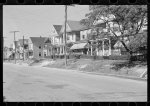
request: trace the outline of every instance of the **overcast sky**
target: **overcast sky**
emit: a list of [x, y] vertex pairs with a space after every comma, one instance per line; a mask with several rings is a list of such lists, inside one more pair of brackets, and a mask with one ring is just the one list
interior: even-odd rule
[[[11, 43], [12, 45], [14, 38], [14, 34], [9, 32], [16, 30], [21, 32], [16, 33], [16, 40], [21, 39], [22, 39], [23, 35], [28, 39], [29, 37], [33, 37], [37, 36], [37, 37], [41, 36], [46, 37], [50, 36], [51, 32], [52, 25], [62, 25], [64, 22], [64, 15], [65, 7], [62, 5], [55, 5], [57, 6], [51, 5], [4, 5], [3, 8], [3, 36], [6, 37], [4, 41], [4, 45], [6, 46], [10, 46]], [[74, 6], [69, 6], [68, 9], [68, 20], [76, 20], [78, 21], [84, 18], [85, 18], [85, 14], [89, 12], [89, 9], [87, 5], [78, 5]]]

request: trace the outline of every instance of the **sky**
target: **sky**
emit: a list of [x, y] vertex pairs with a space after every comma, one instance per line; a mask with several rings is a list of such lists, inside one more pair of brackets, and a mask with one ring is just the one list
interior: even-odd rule
[[[40, 36], [45, 37], [49, 37], [51, 34], [52, 29], [52, 25], [61, 25], [64, 23], [65, 11], [65, 6], [61, 5], [20, 5], [3, 5], [3, 36], [7, 38], [4, 38], [4, 45], [10, 47], [10, 46], [13, 42], [14, 38], [14, 33], [10, 33], [10, 31], [20, 31], [16, 33], [16, 40], [21, 39], [24, 37], [25, 39], [29, 39], [29, 37], [38, 37]], [[79, 21], [84, 18], [86, 13], [89, 13], [89, 6], [87, 5], [76, 5], [74, 6], [69, 6], [68, 9], [68, 20], [75, 20]]]

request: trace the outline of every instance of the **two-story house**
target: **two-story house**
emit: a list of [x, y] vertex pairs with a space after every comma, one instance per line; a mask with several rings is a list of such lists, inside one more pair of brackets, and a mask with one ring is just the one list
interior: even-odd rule
[[51, 45], [52, 43], [53, 47], [51, 51], [52, 51], [51, 54], [59, 55], [63, 55], [64, 53], [64, 48], [63, 39], [63, 35], [62, 37], [60, 33], [62, 26], [63, 25], [53, 25], [52, 30], [51, 41]]
[[[85, 35], [81, 35], [80, 32], [82, 30], [88, 29], [87, 28], [87, 27], [83, 25], [81, 25], [80, 21], [76, 21], [68, 20], [66, 24], [66, 43], [68, 44], [69, 43], [73, 43], [73, 48], [72, 46], [71, 48], [69, 49], [73, 51], [73, 52], [77, 50], [79, 51], [84, 48], [85, 44], [86, 43], [80, 42], [83, 37], [84, 40], [83, 36]], [[63, 36], [63, 42], [65, 40], [64, 37], [65, 39], [64, 28], [65, 30], [65, 25], [63, 25], [60, 32], [60, 35]], [[81, 46], [77, 48], [75, 47], [74, 46], [75, 45]], [[77, 44], [75, 43], [80, 43], [79, 42], [83, 44]], [[86, 39], [86, 36], [85, 37]]]
[[105, 39], [93, 37], [96, 36], [102, 36], [100, 35], [103, 31], [103, 33], [107, 33], [108, 35], [106, 27], [106, 23], [102, 22], [104, 23], [97, 23], [94, 28], [89, 28], [83, 25], [79, 22], [78, 21], [78, 26], [80, 26], [76, 31], [80, 32], [79, 33], [79, 37], [80, 36], [78, 41], [75, 41], [73, 46], [70, 49], [75, 53], [90, 55], [92, 56], [94, 52], [95, 53], [100, 56], [105, 55], [107, 53], [108, 56], [110, 53], [110, 49], [106, 50], [103, 50], [99, 48], [101, 47], [96, 47], [96, 44], [97, 46], [100, 40], [102, 44], [103, 43], [107, 41], [108, 42], [110, 42], [110, 39], [109, 38]]
[[45, 43], [44, 43], [47, 38], [45, 37], [30, 37], [29, 40], [29, 58], [33, 58], [38, 59], [44, 58], [43, 48], [44, 48]]
[[43, 51], [45, 59], [47, 57], [48, 57], [52, 56], [54, 53], [53, 48], [54, 50], [54, 46], [53, 46], [51, 38], [47, 38], [46, 40], [45, 38], [44, 45]]

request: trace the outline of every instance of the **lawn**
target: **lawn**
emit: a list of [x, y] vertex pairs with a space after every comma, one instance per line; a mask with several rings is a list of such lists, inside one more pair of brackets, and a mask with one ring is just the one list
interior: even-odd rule
[[85, 59], [79, 58], [81, 59], [67, 59], [67, 67], [65, 67], [65, 59], [57, 59], [53, 60], [51, 59], [33, 60], [28, 60], [23, 62], [28, 63], [29, 63], [30, 66], [42, 66], [54, 68], [68, 69], [72, 69], [74, 70], [90, 72], [103, 73], [116, 74], [120, 75], [133, 76], [139, 77], [143, 72], [143, 71], [147, 70], [147, 62], [142, 62], [136, 61], [131, 63], [130, 64], [128, 60], [110, 60], [106, 59], [98, 60], [89, 59]]

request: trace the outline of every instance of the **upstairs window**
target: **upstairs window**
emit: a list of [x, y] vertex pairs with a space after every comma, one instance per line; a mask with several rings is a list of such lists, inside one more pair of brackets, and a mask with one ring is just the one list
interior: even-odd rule
[[85, 39], [85, 35], [82, 35], [82, 39]]
[[39, 49], [41, 49], [41, 46], [39, 46]]

